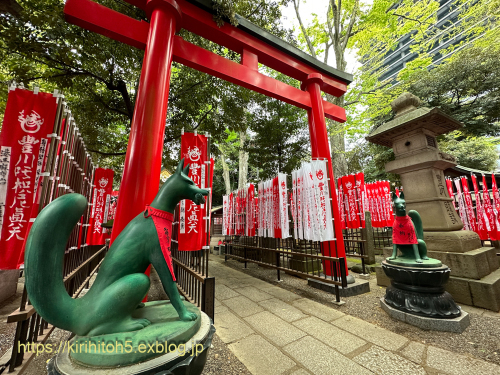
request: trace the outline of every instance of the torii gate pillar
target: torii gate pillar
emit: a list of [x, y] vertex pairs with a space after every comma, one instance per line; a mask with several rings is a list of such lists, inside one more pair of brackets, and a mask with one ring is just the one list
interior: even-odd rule
[[[131, 220], [153, 200], [158, 190], [159, 181], [161, 170], [163, 143], [167, 112], [174, 39], [175, 32], [180, 26], [182, 13], [175, 0], [149, 0], [147, 4], [147, 12], [151, 19], [140, 80], [127, 150], [120, 193], [120, 203], [117, 208], [111, 239], [111, 243]], [[143, 189], [137, 189], [137, 183], [144, 185]]]
[[[328, 162], [328, 166], [330, 182], [330, 191], [335, 191], [334, 177], [325, 118], [324, 113], [324, 109], [320, 86], [323, 82], [323, 78], [321, 74], [314, 73], [308, 75], [306, 80], [302, 84], [302, 89], [304, 89], [310, 94], [311, 102], [311, 108], [308, 112], [308, 118], [311, 147], [312, 159], [326, 159]], [[326, 242], [322, 243], [322, 252], [323, 256], [342, 257], [346, 258], [342, 230], [340, 224], [340, 214], [338, 210], [337, 195], [332, 193], [332, 209], [334, 220], [335, 233], [336, 241]], [[323, 270], [326, 275], [331, 276], [331, 266], [329, 261], [325, 261], [323, 265]], [[344, 268], [348, 276], [347, 261]]]

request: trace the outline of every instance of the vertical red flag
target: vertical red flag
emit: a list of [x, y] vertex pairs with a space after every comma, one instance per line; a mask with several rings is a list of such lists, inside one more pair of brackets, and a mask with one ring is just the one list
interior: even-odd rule
[[[189, 200], [182, 200], [180, 204], [180, 219], [178, 242], [178, 249], [182, 251], [194, 251], [201, 250], [205, 244], [206, 240], [205, 235], [205, 215], [206, 205], [198, 205]], [[207, 137], [203, 135], [191, 133], [184, 133], [181, 138], [181, 158], [184, 158], [184, 165], [190, 164], [189, 176], [199, 188], [204, 189], [208, 187], [207, 180], [209, 164], [207, 147], [208, 143]]]
[[247, 199], [248, 197], [247, 210], [247, 214], [248, 232], [248, 236], [255, 236], [255, 189], [253, 184], [250, 184], [250, 185], [248, 189]]
[[477, 226], [477, 232], [481, 240], [488, 240], [488, 232], [489, 224], [486, 217], [483, 205], [481, 201], [479, 190], [477, 182], [475, 175], [471, 174], [471, 178], [473, 185], [476, 206]]
[[90, 228], [87, 234], [87, 245], [103, 245], [106, 238], [109, 238], [109, 234], [101, 226], [101, 224], [106, 223], [108, 219], [109, 207], [113, 184], [114, 171], [110, 169], [97, 168], [94, 175], [93, 197], [91, 215], [91, 220], [89, 220]]
[[446, 184], [447, 188], [450, 198], [452, 198], [452, 203], [456, 211], [456, 208], [457, 210], [455, 200], [454, 198], [453, 187], [451, 179], [446, 179]]
[[344, 201], [345, 197], [344, 198], [343, 190], [342, 177], [339, 177], [337, 180], [338, 205], [340, 219], [341, 221], [341, 229], [345, 229], [347, 228], [346, 223], [345, 200]]
[[478, 229], [476, 223], [476, 219], [474, 213], [471, 195], [470, 192], [468, 185], [468, 181], [467, 177], [461, 177], [461, 182], [463, 191], [463, 195], [467, 214], [470, 227], [471, 231], [478, 232]]
[[360, 172], [355, 175], [356, 187], [357, 198], [359, 217], [360, 215], [361, 227], [365, 229], [365, 216], [364, 211], [365, 199], [366, 199], [365, 195], [364, 172]]
[[390, 189], [390, 183], [389, 181], [385, 181], [386, 190], [385, 188], [386, 196], [386, 202], [388, 210], [388, 221], [387, 223], [390, 227], [390, 225], [394, 220], [394, 214], [393, 210], [392, 197]]
[[27, 234], [27, 229], [34, 203], [35, 182], [38, 170], [37, 166], [41, 151], [44, 155], [47, 146], [49, 133], [52, 133], [57, 109], [57, 98], [50, 94], [40, 92], [36, 95], [32, 91], [21, 89], [16, 89], [9, 92], [2, 130], [0, 134], [0, 249], [0, 269], [16, 269], [24, 241]]
[[488, 189], [486, 182], [485, 176], [483, 174], [482, 178], [483, 182], [483, 206], [488, 220], [489, 226], [488, 231], [489, 239], [495, 241], [499, 239], [497, 232], [498, 228], [497, 215], [495, 215], [491, 202]]
[[274, 234], [274, 238], [282, 238], [282, 234], [280, 224], [280, 198], [279, 193], [280, 193], [278, 177], [275, 177], [272, 181], [272, 189], [273, 211], [273, 222]]
[[350, 175], [344, 176], [342, 178], [343, 191], [346, 196], [347, 200], [347, 227], [355, 229], [360, 228], [359, 214], [356, 199], [355, 183], [355, 179], [354, 175]]

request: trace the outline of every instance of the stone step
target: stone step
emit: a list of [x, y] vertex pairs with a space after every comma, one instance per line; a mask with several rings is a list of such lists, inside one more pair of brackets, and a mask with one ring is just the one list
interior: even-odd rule
[[488, 275], [478, 280], [456, 277], [451, 276], [446, 286], [446, 290], [452, 295], [456, 302], [483, 308], [498, 312], [500, 309], [500, 269], [498, 269]]
[[453, 252], [428, 251], [428, 257], [439, 259], [442, 263], [447, 265], [451, 270], [451, 276], [474, 279], [479, 280], [493, 272], [499, 268], [499, 261], [494, 247], [483, 247], [476, 249], [461, 253]]

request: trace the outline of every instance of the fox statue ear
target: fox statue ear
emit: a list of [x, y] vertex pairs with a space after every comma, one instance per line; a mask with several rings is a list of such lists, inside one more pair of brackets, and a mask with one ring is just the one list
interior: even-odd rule
[[403, 191], [401, 191], [399, 197], [400, 199], [404, 200], [405, 199]]
[[176, 173], [180, 174], [182, 171], [184, 163], [184, 158], [183, 158], [178, 165], [175, 173]]
[[397, 199], [397, 194], [396, 196], [395, 192], [392, 192], [392, 199], [393, 201]]
[[187, 176], [189, 174], [190, 164], [187, 164], [185, 168], [183, 169], [183, 173]]

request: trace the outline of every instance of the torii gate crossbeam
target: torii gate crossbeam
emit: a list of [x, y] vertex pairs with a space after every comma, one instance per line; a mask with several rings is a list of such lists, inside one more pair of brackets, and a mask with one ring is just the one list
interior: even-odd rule
[[[112, 236], [112, 242], [125, 226], [151, 202], [156, 194], [159, 182], [172, 60], [190, 67], [307, 110], [313, 158], [326, 158], [329, 162], [335, 230], [337, 238], [330, 255], [329, 246], [323, 247], [323, 255], [345, 257], [345, 253], [337, 202], [325, 120], [325, 116], [336, 121], [346, 122], [345, 110], [321, 99], [321, 90], [337, 97], [345, 93], [352, 76], [321, 63], [240, 17], [240, 27], [235, 27], [227, 23], [219, 28], [210, 14], [199, 7], [210, 8], [210, 1], [204, 0], [125, 0], [131, 4], [145, 10], [151, 22], [138, 21], [89, 0], [67, 0], [64, 11], [69, 22], [127, 44], [145, 50], [144, 59], [129, 140], [116, 216]], [[175, 34], [181, 27], [241, 54], [241, 65], [188, 42]], [[258, 62], [300, 81], [301, 89], [293, 87], [258, 72]], [[324, 271], [329, 275], [329, 265]]]

